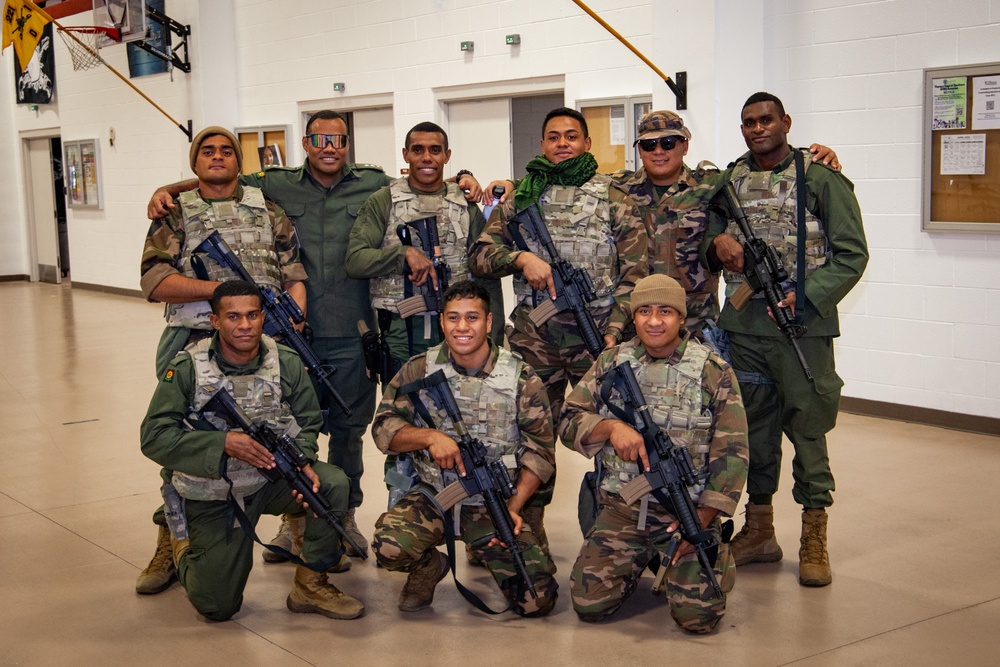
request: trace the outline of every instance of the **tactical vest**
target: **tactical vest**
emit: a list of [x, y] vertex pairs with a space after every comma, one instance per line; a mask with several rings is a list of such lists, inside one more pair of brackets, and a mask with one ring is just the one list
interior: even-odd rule
[[[244, 187], [242, 200], [237, 203], [231, 200], [208, 202], [201, 198], [197, 190], [183, 192], [178, 197], [183, 218], [185, 238], [180, 258], [179, 272], [190, 278], [198, 278], [190, 262], [194, 250], [216, 229], [256, 282], [280, 290], [282, 279], [280, 263], [274, 249], [273, 225], [261, 190], [253, 187]], [[209, 318], [211, 310], [208, 300], [182, 304], [167, 304], [165, 311], [167, 326], [197, 329], [211, 329]], [[221, 281], [237, 279], [238, 275], [209, 258], [207, 254], [200, 254], [210, 281]]]
[[[467, 244], [470, 222], [467, 202], [462, 191], [456, 184], [448, 183], [445, 196], [421, 194], [411, 191], [406, 178], [397, 178], [389, 185], [392, 203], [381, 249], [401, 246], [397, 231], [397, 225], [429, 217], [436, 217], [442, 256], [446, 264], [451, 269], [452, 281], [464, 280], [469, 276]], [[405, 277], [401, 273], [371, 278], [369, 284], [372, 308], [398, 312], [397, 302], [404, 298]]]
[[[772, 244], [780, 254], [789, 278], [782, 286], [786, 292], [794, 288], [796, 278], [797, 256], [797, 206], [796, 169], [794, 161], [782, 172], [764, 171], [751, 171], [748, 156], [736, 161], [731, 177], [746, 214], [749, 223], [755, 234], [767, 244]], [[821, 221], [806, 209], [805, 217], [806, 237], [806, 261], [805, 276], [809, 276], [819, 267], [826, 263], [829, 250], [826, 235]], [[726, 270], [724, 274], [727, 286], [726, 293], [729, 297], [745, 279], [743, 274]], [[726, 232], [741, 242], [745, 241], [735, 221], [731, 221]], [[811, 156], [804, 152], [804, 170], [808, 171], [811, 164]]]
[[[578, 268], [583, 267], [591, 277], [597, 299], [592, 305], [596, 307], [610, 305], [613, 300], [612, 296], [620, 281], [618, 254], [612, 230], [609, 193], [612, 181], [608, 175], [597, 174], [580, 187], [549, 185], [538, 199], [538, 206], [560, 257]], [[525, 302], [533, 298], [533, 291], [521, 272], [514, 274], [514, 291], [519, 301]], [[524, 234], [525, 241], [531, 252], [546, 261], [550, 259], [548, 253], [535, 241]]]
[[[264, 362], [254, 374], [239, 376], [226, 376], [209, 354], [211, 339], [204, 339], [187, 347], [187, 352], [194, 362], [196, 389], [192, 404], [193, 410], [200, 410], [220, 388], [225, 388], [253, 422], [265, 421], [280, 432], [298, 432], [297, 424], [287, 405], [281, 399], [279, 354], [275, 341], [266, 335], [260, 340], [265, 350]], [[226, 480], [201, 477], [174, 470], [172, 483], [182, 497], [192, 500], [226, 500], [230, 488]], [[243, 461], [229, 457], [226, 464], [226, 475], [232, 482], [232, 493], [238, 500], [257, 491], [267, 483], [267, 479], [254, 467]], [[220, 431], [232, 430], [224, 420], [213, 413], [205, 413], [204, 418]]]
[[[518, 381], [525, 363], [504, 348], [500, 348], [496, 364], [487, 378], [460, 375], [449, 361], [436, 362], [442, 350], [440, 344], [426, 351], [426, 377], [440, 369], [444, 372], [470, 435], [482, 441], [490, 461], [502, 459], [513, 481], [517, 478], [518, 460], [521, 450], [517, 411], [518, 399], [517, 395]], [[415, 468], [422, 481], [439, 491], [458, 477], [451, 471], [442, 471], [428, 451], [424, 449], [413, 452]], [[435, 423], [437, 429], [458, 440], [458, 436], [445, 411], [437, 408], [423, 389], [419, 395]], [[479, 505], [483, 504], [482, 496], [478, 495], [464, 502]]]
[[[708, 476], [708, 458], [712, 421], [712, 414], [702, 402], [702, 374], [709, 355], [709, 348], [692, 339], [688, 340], [684, 353], [679, 363], [673, 365], [661, 360], [651, 363], [637, 364], [635, 356], [638, 338], [620, 345], [615, 365], [628, 361], [632, 364], [638, 383], [647, 403], [652, 420], [668, 435], [675, 446], [687, 448], [700, 482], [688, 491], [695, 502], [705, 487]], [[604, 446], [600, 453], [603, 465], [602, 488], [609, 493], [620, 494], [620, 488], [640, 474], [637, 462], [627, 462], [617, 456], [610, 443]], [[606, 418], [615, 418], [603, 404], [599, 413]]]

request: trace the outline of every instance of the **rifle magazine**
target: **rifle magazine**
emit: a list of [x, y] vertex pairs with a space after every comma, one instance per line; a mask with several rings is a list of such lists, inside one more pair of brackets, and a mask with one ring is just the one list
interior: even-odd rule
[[541, 326], [559, 312], [553, 300], [547, 300], [534, 308], [529, 314], [529, 318], [533, 324], [537, 327]]
[[651, 484], [645, 475], [640, 475], [625, 485], [621, 487], [619, 493], [623, 500], [630, 506], [653, 491]]
[[420, 314], [428, 312], [427, 304], [423, 295], [416, 295], [404, 299], [397, 302], [397, 307], [400, 317], [404, 319]]
[[754, 291], [748, 282], [743, 282], [729, 298], [728, 300], [737, 311], [742, 310], [754, 295]]
[[449, 510], [456, 505], [469, 496], [465, 489], [462, 485], [460, 481], [455, 481], [447, 486], [434, 497], [438, 503], [445, 511]]

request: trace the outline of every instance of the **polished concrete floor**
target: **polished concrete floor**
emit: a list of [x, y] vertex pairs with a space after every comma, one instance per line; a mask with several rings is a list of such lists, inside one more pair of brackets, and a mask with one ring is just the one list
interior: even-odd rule
[[[288, 613], [284, 603], [294, 570], [288, 565], [257, 565], [252, 572], [243, 609], [229, 622], [214, 624], [199, 617], [178, 585], [157, 596], [136, 596], [133, 582], [152, 554], [155, 532], [149, 516], [159, 502], [157, 468], [138, 449], [138, 428], [154, 386], [153, 353], [162, 326], [161, 309], [139, 299], [23, 282], [0, 285], [0, 665], [388, 665], [513, 664], [840, 665], [1000, 665], [996, 632], [1000, 624], [1000, 538], [993, 497], [1000, 474], [1000, 438], [843, 414], [829, 441], [838, 486], [829, 535], [835, 583], [821, 590], [797, 585], [798, 512], [785, 482], [776, 503], [778, 535], [787, 557], [782, 562], [741, 568], [725, 619], [713, 635], [687, 636], [674, 625], [661, 599], [649, 595], [649, 577], [613, 621], [591, 626], [577, 621], [568, 596], [568, 575], [581, 540], [575, 517], [575, 489], [589, 462], [559, 446], [559, 484], [546, 521], [563, 593], [553, 614], [543, 619], [482, 615], [467, 604], [448, 579], [440, 584], [432, 609], [408, 615], [396, 610], [396, 599], [405, 577], [357, 560], [349, 573], [333, 575], [336, 585], [365, 601], [366, 616], [352, 622]], [[382, 458], [369, 440], [366, 445], [365, 503], [358, 513], [367, 536], [387, 498], [378, 474]], [[460, 564], [459, 576], [485, 596], [493, 594], [484, 572]], [[278, 520], [267, 518], [260, 531], [270, 536]]]

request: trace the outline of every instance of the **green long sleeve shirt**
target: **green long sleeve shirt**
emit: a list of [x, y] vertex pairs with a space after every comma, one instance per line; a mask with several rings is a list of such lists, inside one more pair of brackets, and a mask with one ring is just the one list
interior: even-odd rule
[[[194, 399], [196, 387], [194, 362], [188, 354], [180, 354], [174, 359], [157, 385], [145, 417], [140, 427], [141, 447], [143, 454], [163, 467], [161, 474], [165, 480], [169, 480], [174, 470], [201, 477], [219, 479], [226, 438], [226, 432], [202, 430], [189, 430], [184, 424], [184, 418]], [[298, 355], [291, 349], [278, 344], [282, 400], [288, 404], [301, 430], [294, 440], [311, 461], [317, 460], [317, 436], [323, 422], [316, 393]], [[264, 361], [265, 352], [263, 344], [256, 359], [245, 365], [228, 364], [219, 351], [219, 341], [216, 333], [209, 351], [225, 375], [243, 375], [255, 373]]]

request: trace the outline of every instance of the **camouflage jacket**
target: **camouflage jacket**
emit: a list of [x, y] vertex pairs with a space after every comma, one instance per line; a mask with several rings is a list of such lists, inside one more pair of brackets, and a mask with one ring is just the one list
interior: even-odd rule
[[708, 225], [708, 205], [721, 182], [717, 172], [707, 172], [700, 168], [694, 172], [686, 164], [677, 182], [671, 185], [657, 202], [653, 185], [642, 167], [636, 172], [619, 172], [611, 176], [618, 185], [628, 192], [642, 213], [649, 244], [649, 274], [663, 274], [674, 278], [686, 290], [688, 315], [685, 326], [694, 333], [706, 319], [717, 320], [720, 308], [718, 297], [719, 273], [707, 270], [701, 263], [698, 251]]
[[[699, 506], [715, 508], [725, 515], [732, 516], [737, 508], [738, 501], [747, 479], [749, 450], [746, 416], [738, 384], [732, 369], [716, 353], [710, 353], [702, 374], [702, 403], [712, 414], [708, 460], [708, 477], [705, 488], [698, 501]], [[558, 429], [558, 433], [564, 445], [581, 453], [589, 458], [599, 453], [606, 442], [584, 443], [593, 430], [604, 418], [597, 412], [604, 406], [600, 394], [601, 380], [614, 367], [618, 350], [617, 346], [604, 350], [592, 367], [567, 397]], [[665, 359], [652, 359], [639, 342], [636, 349], [636, 359], [640, 364], [665, 363], [674, 365], [680, 362], [687, 344], [688, 334], [684, 334], [684, 339], [675, 351]]]
[[[630, 197], [618, 187], [611, 187], [609, 191], [612, 233], [618, 256], [618, 267], [620, 282], [614, 293], [615, 304], [606, 332], [619, 336], [630, 319], [629, 296], [636, 283], [648, 274], [648, 242], [640, 211]], [[518, 272], [514, 262], [519, 253], [507, 228], [507, 220], [515, 214], [514, 198], [510, 197], [502, 206], [494, 208], [485, 229], [478, 239], [474, 240], [470, 249], [470, 270], [474, 275], [491, 278], [498, 278]], [[548, 262], [549, 257], [541, 257]]]
[[[179, 266], [185, 239], [182, 208], [175, 197], [174, 205], [166, 217], [152, 221], [145, 241], [141, 262], [141, 273], [140, 286], [145, 297], [150, 300], [152, 292], [168, 275], [181, 273]], [[299, 256], [299, 244], [292, 224], [282, 209], [268, 200], [266, 206], [271, 218], [273, 229], [274, 248], [280, 263], [283, 284], [292, 281], [306, 281], [307, 277]], [[231, 199], [237, 203], [243, 199], [244, 187], [238, 185]]]
[[[544, 483], [553, 475], [555, 468], [554, 436], [550, 406], [544, 386], [530, 366], [524, 363], [517, 387], [517, 417], [523, 451], [520, 456], [520, 466], [531, 471]], [[410, 382], [424, 378], [426, 373], [426, 354], [419, 354], [410, 359], [390, 382], [377, 409], [372, 428], [373, 439], [381, 452], [388, 452], [390, 443], [397, 432], [406, 425], [415, 425], [417, 420], [413, 404], [407, 396], [399, 391], [402, 386]], [[490, 340], [490, 354], [485, 365], [479, 371], [479, 377], [487, 376], [496, 364], [498, 349]], [[442, 343], [437, 363], [447, 363], [450, 357], [446, 343]], [[456, 365], [456, 370], [461, 374], [466, 374], [465, 369]], [[471, 420], [472, 415], [463, 415], [464, 419]]]

